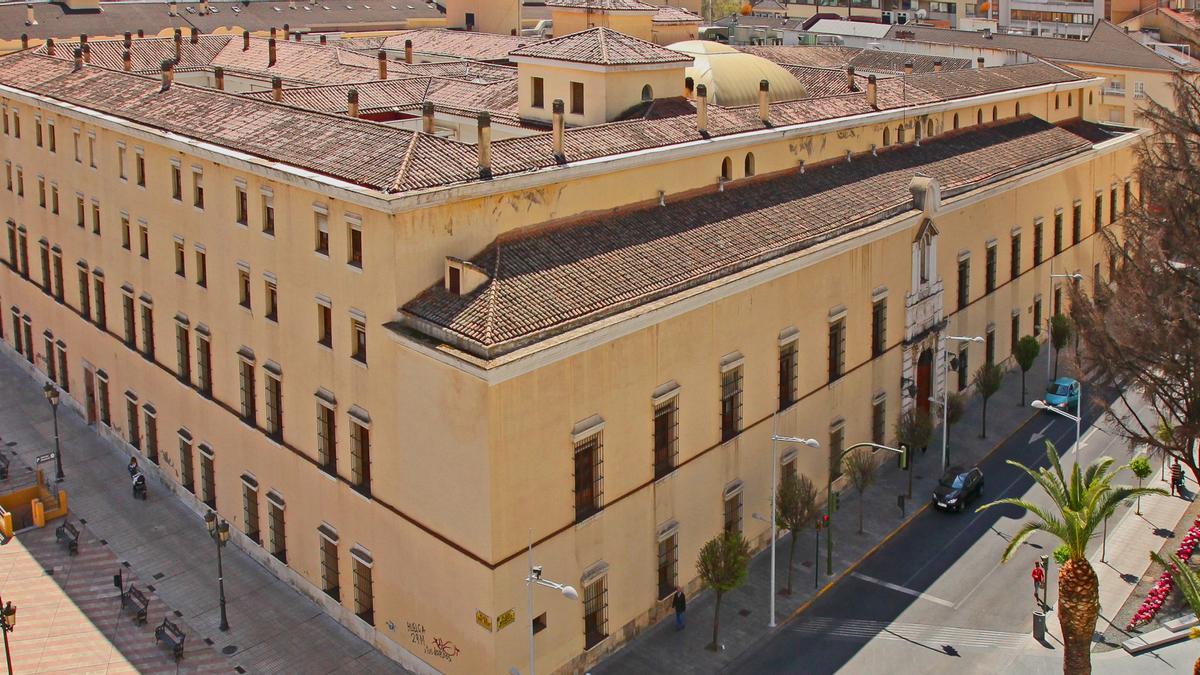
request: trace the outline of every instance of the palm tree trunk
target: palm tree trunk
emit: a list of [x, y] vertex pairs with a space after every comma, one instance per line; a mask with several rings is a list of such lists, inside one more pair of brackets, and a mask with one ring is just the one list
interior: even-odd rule
[[708, 648], [714, 651], [718, 651], [720, 648], [718, 640], [719, 632], [719, 622], [721, 602], [723, 593], [719, 589], [716, 593], [714, 617], [713, 635], [712, 642]]
[[1097, 619], [1099, 615], [1098, 580], [1094, 570], [1087, 560], [1068, 560], [1059, 570], [1059, 597], [1058, 608], [1065, 649], [1064, 660], [1064, 675], [1091, 675], [1090, 652]]
[[791, 538], [789, 549], [788, 567], [786, 589], [786, 595], [791, 595], [793, 590], [792, 582], [795, 550], [797, 541], [797, 532], [793, 530], [790, 532]]

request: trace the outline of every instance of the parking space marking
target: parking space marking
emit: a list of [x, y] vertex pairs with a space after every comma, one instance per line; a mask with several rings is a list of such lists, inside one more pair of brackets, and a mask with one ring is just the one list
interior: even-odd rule
[[878, 579], [858, 572], [853, 572], [850, 576], [872, 583], [903, 593], [941, 605], [952, 609], [955, 607], [954, 603], [941, 598], [896, 584]]

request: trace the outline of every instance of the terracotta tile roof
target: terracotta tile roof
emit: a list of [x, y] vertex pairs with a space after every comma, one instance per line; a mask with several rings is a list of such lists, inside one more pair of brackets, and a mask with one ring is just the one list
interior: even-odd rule
[[844, 67], [849, 61], [851, 57], [858, 53], [861, 49], [839, 46], [735, 46], [738, 50], [758, 56], [781, 65], [794, 65], [837, 68]]
[[975, 65], [968, 59], [936, 56], [838, 46], [739, 46], [739, 50], [756, 55], [784, 66], [844, 67], [851, 65], [863, 73], [896, 74], [904, 72], [904, 63], [912, 62], [915, 73], [934, 72], [934, 62], [942, 61], [943, 71], [969, 69]]
[[384, 48], [396, 51], [403, 51], [405, 40], [412, 40], [414, 52], [427, 55], [479, 61], [506, 61], [511, 51], [537, 42], [537, 38], [443, 29], [423, 29], [405, 31], [389, 36], [383, 42]]
[[[140, 72], [160, 72], [162, 60], [175, 59], [173, 38], [134, 38], [130, 50], [132, 70]], [[233, 37], [229, 35], [200, 35], [196, 44], [191, 44], [188, 32], [184, 31], [181, 47], [181, 56], [177, 68], [187, 68], [208, 67], [220, 51], [225, 48]], [[101, 40], [89, 39], [88, 43], [91, 53], [91, 64], [115, 70], [122, 70], [124, 45], [122, 40]], [[55, 58], [72, 62], [74, 49], [80, 46], [77, 39], [55, 42]], [[38, 53], [47, 53], [43, 44], [34, 50]]]
[[687, 9], [679, 6], [666, 5], [657, 8], [657, 12], [652, 18], [652, 23], [669, 24], [696, 23], [703, 21], [703, 17], [694, 13]]
[[814, 98], [846, 94], [852, 91], [864, 92], [867, 82], [867, 77], [861, 74], [855, 74], [856, 89], [851, 90], [848, 84], [846, 70], [838, 68], [820, 68], [792, 65], [782, 65], [782, 67], [795, 77], [803, 86], [807, 98]]
[[398, 75], [407, 76], [434, 76], [455, 78], [476, 81], [490, 81], [516, 79], [517, 71], [515, 67], [482, 62], [468, 61], [453, 61], [443, 63], [405, 64], [401, 62], [395, 62], [389, 63], [389, 69], [396, 71]]
[[552, 8], [572, 8], [603, 11], [656, 11], [659, 9], [651, 4], [644, 3], [639, 0], [546, 0], [545, 5]]
[[871, 157], [866, 155], [806, 172], [803, 181], [790, 172], [673, 204], [588, 220], [494, 242], [472, 260], [492, 278], [472, 294], [460, 296], [445, 291], [439, 283], [402, 307], [403, 325], [448, 341], [480, 357], [491, 358], [537, 341], [818, 244], [912, 209], [908, 183], [917, 172], [939, 179], [944, 197], [960, 193], [1090, 148], [1090, 141], [1034, 117], [1010, 123], [967, 131]]
[[617, 32], [606, 27], [598, 27], [533, 44], [511, 52], [511, 56], [537, 58], [600, 65], [619, 65], [675, 63], [686, 64], [692, 61], [691, 57], [665, 48], [650, 42]]

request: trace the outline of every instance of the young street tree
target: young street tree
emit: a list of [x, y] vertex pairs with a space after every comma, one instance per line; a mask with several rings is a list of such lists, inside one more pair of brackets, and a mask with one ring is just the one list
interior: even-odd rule
[[747, 576], [750, 554], [748, 541], [744, 540], [739, 532], [723, 532], [707, 542], [701, 549], [697, 562], [697, 571], [704, 585], [714, 590], [716, 596], [712, 642], [707, 648], [716, 652], [721, 649], [719, 638], [719, 620], [722, 597], [725, 593], [738, 587], [744, 582]]
[[997, 364], [985, 363], [976, 371], [972, 382], [983, 401], [982, 411], [981, 438], [986, 438], [986, 428], [988, 401], [999, 389], [1002, 383], [1003, 371]]
[[858, 533], [863, 534], [864, 512], [863, 494], [875, 482], [878, 463], [872, 451], [864, 446], [853, 451], [844, 458], [844, 470], [848, 480], [858, 493], [859, 527]]
[[[1144, 446], [1178, 460], [1200, 481], [1200, 467], [1192, 450], [1200, 433], [1200, 308], [1200, 204], [1200, 165], [1195, 162], [1195, 150], [1200, 144], [1200, 89], [1197, 84], [1176, 76], [1173, 86], [1175, 95], [1174, 109], [1149, 100], [1142, 114], [1153, 124], [1155, 133], [1146, 137], [1138, 152], [1137, 182], [1141, 198], [1129, 198], [1118, 223], [1102, 229], [1108, 255], [1108, 283], [1070, 284], [1071, 313], [1081, 344], [1081, 368], [1092, 373], [1093, 392], [1109, 386], [1119, 389], [1124, 406], [1112, 406], [1107, 418], [1130, 444]], [[1130, 395], [1148, 403], [1153, 411], [1145, 415], [1123, 415], [1121, 409], [1130, 410]], [[1171, 434], [1158, 434], [1158, 418], [1164, 419]], [[1095, 298], [1084, 293], [1083, 285], [1096, 287]]]
[[919, 447], [923, 455], [933, 435], [933, 424], [931, 414], [926, 410], [915, 406], [910, 410], [900, 415], [895, 426], [896, 443], [909, 448], [908, 485], [907, 497], [912, 498], [913, 452]]
[[[1143, 481], [1152, 474], [1152, 468], [1149, 461], [1145, 455], [1139, 454], [1132, 459], [1129, 463], [1129, 467], [1131, 471], [1138, 478], [1138, 488], [1142, 487]], [[1136, 515], [1141, 515], [1140, 508], [1140, 495], [1137, 500]]]
[[785, 595], [791, 595], [793, 589], [792, 582], [794, 559], [798, 535], [805, 528], [810, 525], [818, 514], [816, 488], [807, 476], [798, 476], [793, 472], [788, 472], [783, 475], [777, 496], [776, 511], [776, 526], [787, 531], [791, 534], [789, 549], [787, 576]]
[[1125, 500], [1144, 494], [1166, 494], [1162, 489], [1111, 485], [1117, 473], [1112, 470], [1113, 459], [1106, 457], [1099, 458], [1084, 470], [1075, 463], [1069, 478], [1063, 474], [1057, 449], [1047, 440], [1046, 447], [1050, 467], [1032, 469], [1010, 459], [1007, 463], [1027, 473], [1049, 498], [1050, 506], [1046, 507], [1018, 498], [1001, 499], [979, 507], [979, 511], [1002, 504], [1016, 505], [1034, 516], [1013, 535], [1002, 555], [1002, 562], [1009, 561], [1035, 531], [1042, 531], [1061, 541], [1066, 550], [1066, 561], [1060, 564], [1058, 580], [1059, 597], [1058, 610], [1064, 645], [1064, 672], [1068, 675], [1088, 675], [1091, 671], [1090, 654], [1096, 623], [1099, 614], [1098, 577], [1088, 561], [1086, 548], [1097, 527]]
[[1026, 335], [1019, 340], [1014, 350], [1014, 356], [1021, 371], [1021, 393], [1019, 406], [1024, 408], [1026, 393], [1026, 374], [1032, 367], [1040, 352], [1040, 343], [1036, 338], [1030, 335]]
[[952, 428], [957, 423], [961, 420], [965, 412], [966, 398], [962, 393], [956, 392], [946, 395], [946, 423], [948, 428]]
[[1057, 314], [1051, 318], [1050, 331], [1051, 342], [1054, 349], [1054, 378], [1057, 379], [1058, 375], [1058, 367], [1059, 355], [1062, 349], [1065, 348], [1073, 333], [1073, 326], [1071, 320], [1066, 316], [1061, 314]]

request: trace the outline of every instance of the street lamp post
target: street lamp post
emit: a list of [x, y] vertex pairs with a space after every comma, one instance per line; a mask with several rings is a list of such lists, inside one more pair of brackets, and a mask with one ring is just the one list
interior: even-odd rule
[[[981, 343], [985, 340], [980, 336], [944, 336], [939, 339], [939, 344], [941, 352], [943, 395], [942, 409], [943, 419], [942, 450], [942, 469], [944, 472], [949, 465], [948, 440], [948, 373], [947, 362], [949, 354], [945, 347], [945, 341]], [[959, 364], [960, 368], [965, 366]]]
[[15, 629], [17, 608], [10, 601], [6, 604], [0, 599], [0, 629], [3, 633], [8, 675], [13, 675], [14, 671], [12, 665], [11, 652], [7, 635]]
[[205, 516], [205, 523], [210, 535], [216, 543], [217, 551], [219, 592], [220, 618], [219, 630], [228, 631], [229, 627], [226, 610], [226, 601], [223, 583], [223, 570], [222, 551], [229, 538], [229, 525], [227, 521], [218, 518], [215, 512], [209, 511]]
[[533, 589], [535, 585], [549, 588], [559, 591], [564, 596], [571, 600], [578, 601], [579, 597], [578, 592], [571, 586], [558, 583], [542, 578], [542, 566], [533, 564], [532, 545], [532, 532], [530, 531], [528, 550], [529, 570], [528, 575], [525, 579], [527, 587], [527, 599], [529, 618], [529, 666], [528, 675], [535, 675], [535, 655]]
[[[1053, 262], [1051, 266], [1049, 277], [1051, 296], [1050, 302], [1053, 303], [1054, 279], [1060, 278], [1069, 279], [1075, 282], [1082, 281], [1084, 277], [1081, 273], [1061, 274], [1057, 274], [1053, 273]], [[1055, 314], [1056, 308], [1052, 305], [1048, 313], [1047, 328], [1047, 342], [1050, 347], [1053, 348], [1051, 332], [1052, 320]], [[1047, 351], [1047, 381], [1051, 380], [1051, 374], [1052, 360], [1048, 357], [1051, 355]]]
[[57, 418], [57, 410], [60, 400], [60, 392], [57, 386], [48, 381], [44, 386], [43, 391], [45, 396], [52, 408], [54, 424], [55, 453], [56, 463], [56, 482], [62, 482], [65, 477], [62, 464], [59, 429]]
[[1047, 410], [1062, 416], [1071, 420], [1075, 423], [1076, 429], [1076, 438], [1073, 448], [1073, 453], [1074, 463], [1078, 465], [1078, 454], [1080, 439], [1083, 400], [1082, 393], [1082, 383], [1080, 384], [1079, 400], [1076, 407], [1076, 414], [1072, 414], [1052, 405], [1048, 404], [1043, 400], [1035, 400], [1031, 402], [1031, 406], [1040, 410]]
[[[777, 442], [796, 443], [815, 449], [820, 448], [820, 444], [817, 440], [810, 438], [805, 439], [793, 437], [780, 436], [773, 433], [771, 439], [772, 456], [770, 521], [771, 531], [770, 601], [769, 627], [776, 627], [775, 597], [776, 579], [776, 551], [777, 529], [777, 492], [778, 488], [777, 471]], [[777, 429], [778, 422], [776, 414], [775, 425]], [[814, 567], [818, 564], [814, 559]]]

